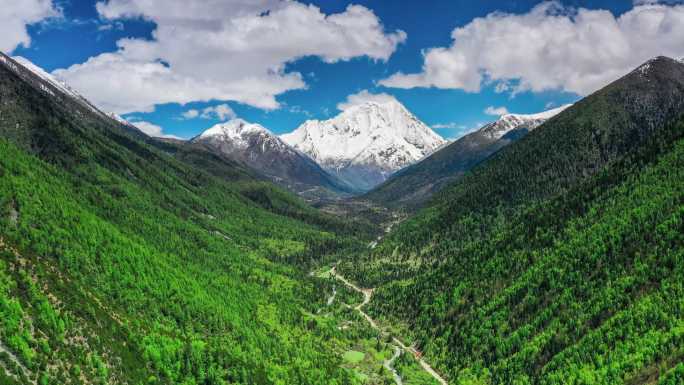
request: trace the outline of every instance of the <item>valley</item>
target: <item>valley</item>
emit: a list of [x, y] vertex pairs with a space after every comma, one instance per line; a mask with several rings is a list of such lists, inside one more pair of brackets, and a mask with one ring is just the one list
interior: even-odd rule
[[26, 59], [0, 57], [0, 384], [261, 385], [431, 385], [682, 384], [684, 373], [684, 62], [658, 55], [578, 102], [533, 114], [506, 114], [451, 142], [445, 140], [393, 98], [339, 106], [341, 113], [326, 120], [309, 119], [291, 133], [278, 135], [263, 126], [234, 116], [187, 140], [150, 136], [132, 121], [99, 109], [75, 91]]
[[[416, 376], [412, 373], [408, 375], [412, 377], [409, 383], [416, 384], [438, 384], [445, 385], [448, 383], [421, 357], [421, 353], [412, 346], [409, 346], [398, 337], [390, 333], [387, 328], [381, 325], [366, 313], [363, 309], [372, 301], [374, 289], [370, 288], [368, 289], [360, 288], [336, 272], [336, 266], [334, 265], [329, 269], [325, 269], [322, 271], [312, 271], [310, 276], [325, 278], [341, 282], [344, 286], [352, 291], [362, 295], [362, 301], [356, 306], [345, 303], [340, 304], [345, 308], [358, 313], [371, 328], [378, 333], [378, 344], [383, 344], [393, 352], [391, 357], [383, 359], [382, 366], [391, 374], [394, 381], [397, 385], [403, 385], [404, 381], [400, 372], [394, 365], [398, 358], [403, 357], [404, 361], [413, 362], [409, 367], [418, 365], [422, 369], [415, 368], [409, 369], [415, 373], [416, 370], [423, 370], [428, 376]], [[333, 294], [326, 303], [326, 308], [331, 306], [337, 293], [333, 283]], [[340, 323], [348, 329], [351, 326], [349, 320], [345, 320]], [[371, 373], [370, 373], [363, 375], [370, 379]], [[406, 367], [401, 371], [407, 371]]]
[[399, 356], [402, 352], [413, 355], [417, 360], [421, 367], [441, 385], [445, 385], [448, 383], [438, 374], [434, 370], [423, 358], [420, 358], [421, 353], [417, 351], [414, 347], [409, 347], [396, 336], [391, 336], [373, 319], [362, 309], [365, 306], [372, 300], [373, 288], [367, 289], [362, 289], [351, 283], [345, 278], [337, 273], [334, 265], [328, 273], [335, 278], [341, 281], [348, 287], [362, 294], [363, 294], [363, 302], [354, 308], [364, 317], [373, 328], [379, 331], [382, 337], [390, 337], [394, 347], [395, 353], [390, 360], [385, 361], [385, 365], [392, 373], [398, 385], [402, 385], [401, 377], [392, 366], [393, 363]]

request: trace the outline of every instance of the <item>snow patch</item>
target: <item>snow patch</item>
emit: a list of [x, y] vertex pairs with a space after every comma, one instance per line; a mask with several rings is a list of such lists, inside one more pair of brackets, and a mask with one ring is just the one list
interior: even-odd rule
[[539, 126], [549, 119], [559, 114], [571, 106], [573, 104], [568, 104], [560, 107], [534, 114], [508, 114], [501, 116], [498, 120], [483, 127], [483, 128], [479, 130], [492, 139], [499, 139], [512, 130], [520, 128], [524, 126], [530, 130], [531, 130]]
[[526, 120], [547, 120], [555, 116], [572, 106], [572, 104], [567, 104], [562, 106], [535, 114], [509, 114], [510, 116], [514, 116]]

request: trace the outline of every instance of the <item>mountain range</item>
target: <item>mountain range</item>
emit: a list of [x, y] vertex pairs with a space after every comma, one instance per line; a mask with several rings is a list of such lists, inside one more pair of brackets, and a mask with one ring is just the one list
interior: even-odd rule
[[[499, 149], [516, 140], [567, 106], [537, 114], [508, 114], [450, 145], [396, 100], [381, 102], [368, 102], [350, 107], [332, 119], [323, 121], [313, 120], [307, 121], [294, 131], [279, 137], [263, 126], [238, 119], [218, 124], [186, 142], [187, 146], [204, 148], [238, 163], [264, 177], [310, 200], [333, 199], [355, 195], [372, 190], [365, 198], [394, 206], [418, 207], [436, 191]], [[17, 57], [15, 61], [55, 88], [98, 114], [107, 116], [132, 129], [136, 126], [115, 114], [104, 114], [69, 86], [24, 58]], [[423, 174], [432, 174], [428, 183], [424, 183]], [[410, 182], [414, 174], [420, 186]]]
[[279, 184], [306, 197], [321, 197], [350, 194], [355, 191], [353, 187], [342, 182], [324, 170], [315, 162], [307, 156], [297, 151], [261, 125], [249, 123], [241, 119], [233, 120], [215, 125], [191, 140], [190, 143], [204, 146], [248, 166]]
[[415, 164], [410, 165], [402, 169], [393, 175], [385, 182], [362, 197], [386, 206], [397, 208], [401, 207], [412, 210], [424, 204], [433, 194], [454, 181], [462, 177], [467, 171], [504, 147], [520, 139], [546, 121], [571, 106], [567, 105], [536, 114], [504, 114], [496, 121], [488, 124], [476, 131], [466, 135], [452, 142]]
[[[149, 137], [119, 116], [102, 112], [69, 87], [23, 59], [15, 60], [0, 53], [0, 384], [300, 384], [315, 385], [344, 384], [681, 384], [684, 370], [684, 63], [659, 56], [574, 104], [532, 115], [508, 114], [470, 134], [448, 144], [397, 102], [367, 103], [350, 107], [331, 120], [306, 122], [292, 133], [278, 137], [262, 126], [237, 119], [218, 124], [188, 141]], [[287, 189], [308, 197], [338, 197], [336, 216], [315, 208]]]

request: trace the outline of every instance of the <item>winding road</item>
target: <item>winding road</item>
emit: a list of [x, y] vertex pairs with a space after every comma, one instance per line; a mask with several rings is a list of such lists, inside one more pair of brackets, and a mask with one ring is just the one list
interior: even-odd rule
[[397, 370], [393, 366], [395, 360], [399, 357], [401, 353], [401, 349], [399, 346], [393, 345], [394, 349], [394, 354], [389, 360], [385, 360], [384, 364], [383, 364], [386, 369], [391, 372], [396, 384], [399, 385], [403, 385], [403, 381]]
[[[442, 377], [421, 357], [419, 357], [419, 353], [415, 348], [408, 346], [403, 342], [394, 336], [392, 339], [395, 347], [395, 356], [390, 360], [385, 361], [385, 367], [392, 372], [395, 382], [399, 385], [403, 384], [401, 378], [392, 365], [394, 361], [398, 356], [397, 349], [413, 354], [423, 369], [442, 385], [448, 385], [448, 382]], [[363, 316], [372, 327], [380, 332], [384, 336], [388, 334], [379, 327], [376, 321], [365, 312], [362, 308], [370, 302], [374, 290], [373, 288], [367, 289], [361, 288], [350, 282], [343, 276], [337, 273], [335, 265], [328, 271], [331, 276], [340, 281], [353, 290], [363, 294], [364, 298], [362, 303], [353, 308]]]

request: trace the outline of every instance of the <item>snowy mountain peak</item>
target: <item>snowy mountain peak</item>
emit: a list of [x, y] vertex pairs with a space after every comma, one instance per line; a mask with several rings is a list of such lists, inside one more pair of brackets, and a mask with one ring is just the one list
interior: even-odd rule
[[673, 58], [661, 55], [650, 59], [632, 71], [631, 74], [638, 74], [644, 77], [648, 78], [650, 74], [654, 71], [663, 70], [666, 65], [674, 63], [679, 64], [684, 64], [684, 58]]
[[509, 132], [515, 129], [524, 128], [531, 130], [537, 127], [546, 121], [562, 112], [571, 106], [571, 104], [567, 104], [553, 109], [534, 114], [507, 114], [503, 115], [495, 122], [485, 125], [480, 131], [492, 139], [499, 139]]
[[382, 114], [386, 112], [402, 113], [412, 115], [402, 104], [395, 100], [382, 101], [384, 102], [372, 101], [368, 101], [364, 103], [348, 107], [339, 115], [345, 115], [349, 116], [367, 113], [375, 113]]
[[237, 118], [226, 122], [217, 124], [201, 133], [198, 138], [219, 137], [224, 137], [228, 139], [237, 139], [249, 135], [257, 133], [271, 134], [269, 130], [258, 124], [254, 123], [250, 123], [242, 119]]
[[382, 182], [392, 173], [428, 155], [445, 143], [443, 139], [411, 113], [398, 101], [368, 102], [350, 107], [335, 117], [326, 121], [308, 120], [293, 132], [280, 136], [285, 142], [314, 159], [325, 169], [337, 175], [351, 184], [362, 189], [369, 189]]
[[267, 146], [273, 148], [279, 148], [288, 147], [283, 141], [260, 124], [248, 122], [242, 119], [237, 118], [229, 121], [217, 124], [206, 130], [196, 137], [193, 141], [204, 141], [221, 142], [225, 145], [229, 145], [237, 149], [244, 149], [252, 147], [258, 144], [264, 152]]

